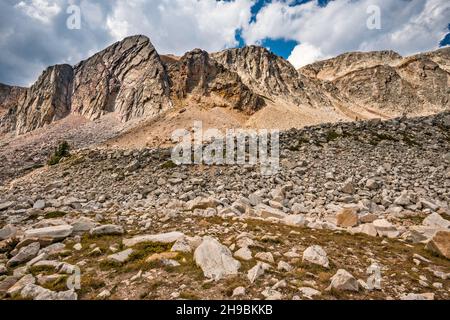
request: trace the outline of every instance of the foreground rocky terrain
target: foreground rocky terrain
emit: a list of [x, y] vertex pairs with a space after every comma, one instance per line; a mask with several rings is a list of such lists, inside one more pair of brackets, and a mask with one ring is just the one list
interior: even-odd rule
[[[405, 58], [391, 51], [346, 54], [296, 70], [289, 62], [260, 47], [254, 46], [209, 53], [197, 48], [181, 56], [160, 55], [146, 36], [133, 36], [116, 43], [75, 66], [63, 65], [49, 66], [29, 89], [0, 84], [0, 299], [352, 299], [450, 299], [450, 177], [449, 48]], [[191, 132], [194, 121], [201, 121], [204, 129], [259, 128], [281, 130], [280, 170], [274, 176], [263, 176], [259, 166], [175, 165], [171, 159], [171, 133], [182, 128]]]
[[[281, 134], [281, 168], [277, 175], [264, 177], [257, 166], [176, 166], [170, 159], [170, 149], [157, 148], [123, 149], [109, 148], [107, 142], [96, 147], [76, 148], [57, 165], [32, 168], [13, 179], [6, 179], [0, 189], [0, 295], [6, 299], [389, 299], [450, 299], [450, 113], [422, 117], [327, 124], [286, 131]], [[81, 286], [66, 286], [76, 283], [78, 273]]]

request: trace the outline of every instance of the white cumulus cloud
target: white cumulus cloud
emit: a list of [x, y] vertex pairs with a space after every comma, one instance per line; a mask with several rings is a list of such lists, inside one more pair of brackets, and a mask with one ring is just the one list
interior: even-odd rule
[[219, 1], [213, 0], [154, 0], [150, 1], [138, 0], [130, 1], [117, 1], [116, 5], [107, 20], [107, 25], [111, 34], [115, 39], [119, 40], [128, 35], [135, 34], [144, 34], [150, 37], [151, 41], [161, 53], [167, 53], [182, 54], [195, 48], [201, 48], [208, 51], [213, 51], [237, 45], [236, 36], [236, 31], [247, 25], [251, 17], [251, 8], [254, 0]]
[[[300, 43], [293, 51], [289, 60], [297, 67], [321, 59], [350, 51], [365, 51], [391, 49], [405, 55], [436, 49], [439, 43], [448, 31], [450, 12], [450, 1], [446, 0], [337, 0], [329, 2], [327, 6], [322, 7], [315, 1], [293, 6], [291, 1], [284, 1], [278, 0], [266, 5], [256, 16], [256, 21], [248, 25], [243, 32], [243, 37], [247, 43], [260, 43], [264, 38], [294, 40]], [[371, 29], [367, 27], [367, 21], [373, 15], [367, 11], [370, 6], [376, 6], [380, 8], [381, 29]]]
[[[251, 10], [256, 0], [115, 0], [103, 1], [81, 0], [0, 0], [0, 82], [12, 84], [30, 85], [47, 66], [62, 63], [74, 64], [113, 43], [129, 35], [143, 34], [149, 37], [159, 52], [181, 55], [195, 48], [214, 51], [237, 46], [236, 33], [240, 32], [246, 44], [260, 44], [266, 39], [296, 40], [299, 44], [291, 53], [289, 61], [297, 67], [346, 52], [358, 50], [362, 51], [392, 49], [404, 55], [435, 49], [448, 31], [450, 12], [450, 0], [332, 0], [324, 7], [319, 6], [317, 0], [299, 4], [292, 0], [274, 0], [266, 2], [253, 20]], [[70, 30], [65, 23], [69, 17], [66, 9], [71, 5], [79, 5], [81, 10], [81, 30]], [[372, 5], [379, 6], [381, 14], [381, 30], [367, 29], [367, 8]], [[276, 51], [275, 43], [270, 45]]]
[[320, 48], [315, 47], [315, 46], [308, 43], [303, 43], [296, 46], [293, 50], [291, 54], [288, 59], [289, 62], [297, 68], [299, 68], [311, 63], [328, 58], [329, 57], [324, 55]]

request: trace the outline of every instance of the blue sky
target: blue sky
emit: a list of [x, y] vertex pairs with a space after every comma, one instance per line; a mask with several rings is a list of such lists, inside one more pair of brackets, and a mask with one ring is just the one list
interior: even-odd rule
[[[294, 40], [288, 40], [280, 38], [278, 39], [273, 39], [267, 38], [262, 41], [261, 45], [267, 48], [276, 54], [285, 58], [286, 59], [289, 57], [292, 51], [299, 43]], [[258, 12], [267, 4], [273, 2], [270, 0], [257, 0], [251, 9], [252, 16], [250, 21], [255, 23]], [[236, 38], [239, 43], [240, 48], [245, 45], [245, 40], [240, 36], [241, 34], [240, 29], [236, 34]], [[291, 3], [290, 6], [294, 6], [308, 2], [312, 1], [314, 0], [296, 0]], [[325, 6], [331, 0], [319, 0], [318, 3], [321, 6]]]
[[[299, 41], [282, 38], [268, 38], [261, 40], [260, 45], [266, 47], [276, 54], [285, 58], [288, 59], [295, 47], [301, 43]], [[251, 9], [252, 15], [251, 22], [255, 22], [257, 19], [257, 15], [259, 11], [266, 5], [273, 2], [272, 0], [257, 0]], [[448, 27], [448, 31], [447, 35], [443, 37], [439, 43], [439, 47], [450, 45], [450, 23], [449, 23]], [[293, 0], [289, 5], [290, 7], [294, 7], [311, 1], [315, 2], [315, 0]], [[241, 38], [241, 30], [237, 30], [236, 37], [240, 47], [244, 46], [246, 44], [245, 40]], [[334, 0], [317, 0], [318, 5], [321, 7], [326, 7], [329, 2]], [[450, 22], [450, 16], [448, 16], [448, 21]]]
[[[200, 48], [210, 52], [247, 45], [262, 45], [291, 62], [297, 69], [303, 65], [351, 51], [395, 50], [403, 56], [433, 50], [450, 43], [450, 1], [446, 0], [142, 0], [133, 2], [120, 0], [0, 0], [0, 82], [27, 86], [33, 83], [44, 69], [51, 65], [63, 63], [75, 64], [127, 36], [141, 34], [148, 36], [160, 54], [170, 53], [180, 55], [195, 48]], [[70, 15], [66, 10], [75, 5], [80, 11], [80, 29], [69, 29], [66, 24]], [[367, 28], [367, 22], [372, 16], [373, 6], [379, 12], [380, 28], [373, 29]]]

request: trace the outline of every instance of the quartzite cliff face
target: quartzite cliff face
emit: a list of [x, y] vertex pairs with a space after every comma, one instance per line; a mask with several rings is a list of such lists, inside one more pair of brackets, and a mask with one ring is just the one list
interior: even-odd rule
[[445, 48], [436, 51], [404, 58], [392, 51], [369, 52], [363, 53], [359, 52], [344, 54], [335, 58], [319, 62], [304, 67], [298, 71], [309, 77], [317, 79], [333, 88], [338, 88], [338, 98], [347, 101], [346, 105], [349, 109], [358, 110], [364, 110], [386, 117], [394, 117], [400, 115], [415, 115], [430, 114], [446, 110], [450, 107], [450, 75], [448, 71], [450, 48]]
[[123, 122], [138, 118], [153, 118], [173, 108], [187, 107], [194, 103], [206, 108], [221, 107], [235, 109], [251, 115], [270, 103], [315, 109], [336, 114], [336, 119], [348, 119], [389, 118], [401, 115], [418, 115], [434, 113], [449, 109], [450, 105], [450, 47], [405, 58], [392, 51], [346, 53], [335, 58], [311, 64], [297, 71], [290, 63], [263, 48], [255, 46], [226, 50], [213, 54], [197, 49], [187, 53], [182, 57], [160, 56], [146, 36], [133, 36], [116, 43], [75, 66], [61, 65], [49, 67], [30, 89], [0, 85], [0, 131], [20, 134], [42, 127], [71, 114], [79, 114], [90, 120], [95, 120], [109, 113], [113, 113]]
[[46, 69], [33, 86], [25, 90], [19, 90], [20, 93], [16, 95], [19, 99], [14, 99], [15, 103], [11, 105], [6, 114], [0, 122], [1, 130], [8, 131], [15, 131], [20, 134], [42, 127], [55, 121], [63, 118], [70, 113], [73, 75], [73, 68], [69, 65], [56, 65]]
[[242, 48], [227, 50], [213, 54], [212, 57], [227, 68], [236, 73], [241, 77], [243, 83], [260, 95], [275, 101], [282, 101], [299, 105], [307, 105], [317, 107], [324, 107], [332, 103], [323, 95], [319, 89], [310, 79], [298, 73], [292, 65], [284, 59], [275, 55], [264, 48], [256, 46], [250, 46]]
[[134, 36], [126, 39], [113, 45], [75, 66], [74, 89], [72, 100], [72, 111], [83, 115], [92, 120], [96, 119], [109, 112], [116, 112], [122, 121], [127, 121], [133, 118], [144, 116], [154, 116], [165, 110], [170, 106], [169, 95], [169, 79], [158, 54], [148, 38], [143, 36]]
[[199, 49], [187, 53], [180, 59], [167, 65], [171, 81], [172, 97], [178, 104], [182, 104], [186, 99], [191, 98], [197, 103], [208, 105], [212, 107], [229, 107], [243, 111], [249, 114], [253, 113], [265, 105], [264, 99], [249, 89], [242, 81], [238, 74], [229, 70], [211, 58], [208, 53]]

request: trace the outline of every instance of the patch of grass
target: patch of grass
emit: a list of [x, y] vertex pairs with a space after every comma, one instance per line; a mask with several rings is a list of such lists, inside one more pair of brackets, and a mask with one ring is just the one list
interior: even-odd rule
[[169, 251], [173, 245], [172, 243], [168, 244], [162, 243], [148, 242], [144, 242], [146, 243], [141, 243], [133, 247], [133, 252], [130, 256], [129, 262], [130, 261], [131, 262], [143, 259], [145, 259], [151, 255], [157, 253], [161, 253]]
[[58, 211], [54, 211], [46, 213], [44, 217], [46, 218], [44, 219], [51, 219], [64, 217], [64, 216], [68, 214], [66, 212]]
[[97, 278], [94, 275], [90, 274], [82, 274], [81, 277], [81, 284], [80, 295], [88, 294], [88, 293], [104, 288], [106, 284], [105, 283], [104, 281]]
[[198, 267], [194, 259], [192, 254], [184, 253], [179, 253], [179, 255], [174, 259], [181, 264], [177, 267], [166, 267], [166, 271], [171, 272], [177, 272], [181, 274], [188, 275], [194, 281], [200, 281], [204, 280], [204, 276], [203, 272], [200, 267]]
[[141, 243], [133, 247], [133, 252], [130, 256], [128, 262], [124, 265], [123, 270], [125, 272], [132, 272], [141, 270], [145, 271], [151, 269], [161, 267], [161, 262], [159, 261], [147, 262], [146, 260], [150, 255], [155, 254], [161, 253], [169, 251], [173, 244], [172, 243], [166, 244], [164, 243], [147, 242]]
[[50, 283], [43, 285], [43, 287], [52, 291], [65, 291], [68, 289], [67, 286], [67, 282], [68, 276], [64, 275], [63, 275], [51, 283]]
[[88, 234], [87, 234], [82, 237], [81, 241], [82, 247], [89, 251], [89, 252], [93, 250], [89, 247], [93, 244], [94, 244], [104, 252], [108, 251], [110, 246], [114, 244], [118, 246], [118, 250], [122, 250], [124, 248], [122, 242], [122, 236], [118, 235], [92, 236]]
[[41, 274], [49, 275], [50, 274], [54, 274], [55, 272], [55, 268], [50, 266], [32, 266], [29, 270], [31, 274], [35, 276]]
[[169, 160], [170, 161], [167, 161], [161, 165], [161, 168], [166, 169], [171, 169], [177, 167], [177, 166], [173, 161]]
[[414, 140], [415, 139], [406, 133], [403, 133], [402, 140], [409, 146], [420, 146], [420, 144]]
[[201, 287], [204, 289], [205, 289], [207, 290], [212, 288], [216, 285], [212, 282], [205, 282], [207, 283], [203, 283]]
[[36, 220], [39, 216], [39, 214], [34, 212], [30, 214], [24, 221], [29, 221]]
[[190, 291], [180, 292], [180, 297], [181, 299], [190, 300], [200, 300], [200, 297], [199, 297], [194, 293]]
[[48, 161], [48, 165], [52, 166], [57, 164], [60, 162], [62, 158], [71, 156], [70, 155], [70, 146], [67, 141], [62, 141], [59, 145], [55, 150], [53, 154]]
[[338, 133], [332, 130], [330, 131], [328, 131], [326, 137], [327, 142], [331, 142], [336, 140], [341, 136]]
[[102, 271], [105, 271], [113, 269], [117, 270], [123, 266], [123, 263], [117, 262], [118, 261], [114, 261], [107, 259], [105, 259], [100, 262], [99, 266]]

